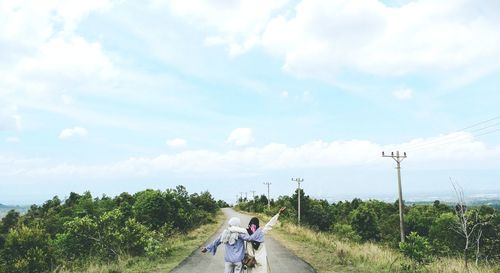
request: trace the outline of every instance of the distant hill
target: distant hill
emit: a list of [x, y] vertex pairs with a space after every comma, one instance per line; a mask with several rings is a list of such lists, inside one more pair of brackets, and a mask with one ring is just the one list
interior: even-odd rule
[[0, 219], [4, 217], [10, 210], [15, 210], [22, 214], [26, 213], [29, 208], [30, 207], [24, 206], [12, 206], [8, 205], [0, 204]]
[[[496, 209], [500, 209], [500, 199], [481, 199], [477, 199], [467, 200], [466, 203], [468, 206], [475, 207], [486, 205], [486, 206], [490, 206]], [[430, 205], [434, 203], [433, 201], [408, 201], [410, 202], [405, 202], [405, 204], [410, 205]], [[457, 203], [456, 202], [450, 201], [442, 201], [441, 203], [453, 206]]]
[[9, 205], [5, 205], [0, 203], [0, 209], [14, 209], [25, 208], [22, 206], [17, 205], [15, 206]]

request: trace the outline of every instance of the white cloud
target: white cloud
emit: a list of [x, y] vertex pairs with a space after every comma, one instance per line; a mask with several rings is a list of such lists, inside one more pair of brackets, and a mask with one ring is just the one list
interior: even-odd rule
[[377, 75], [400, 75], [416, 72], [481, 70], [486, 66], [490, 70], [499, 67], [500, 37], [496, 34], [500, 28], [500, 22], [494, 13], [486, 10], [492, 10], [497, 3], [490, 2], [479, 5], [474, 1], [467, 0], [459, 1], [442, 1], [438, 2], [425, 0], [415, 1], [399, 8], [388, 7], [378, 0], [363, 1], [341, 0], [321, 0], [315, 1], [303, 0], [296, 7], [296, 12], [294, 17], [279, 16], [272, 19], [263, 35], [262, 44], [266, 49], [285, 58], [284, 69], [294, 74], [317, 78], [330, 79], [344, 69], [349, 69]]
[[71, 128], [67, 128], [62, 130], [59, 136], [59, 139], [63, 140], [74, 137], [86, 137], [88, 134], [88, 130], [84, 128], [80, 127], [75, 127]]
[[24, 102], [29, 100], [59, 103], [62, 90], [71, 90], [71, 92], [89, 92], [89, 86], [101, 86], [102, 82], [116, 75], [116, 70], [111, 60], [105, 53], [98, 41], [88, 41], [76, 32], [78, 24], [91, 13], [108, 9], [112, 5], [112, 1], [98, 1], [93, 0], [80, 3], [72, 1], [47, 1], [42, 3], [38, 1], [4, 1], [0, 3], [0, 96], [5, 95], [5, 100], [18, 101], [19, 106], [25, 106]]
[[166, 141], [166, 144], [171, 147], [176, 148], [185, 147], [187, 145], [187, 141], [185, 139], [179, 138], [174, 138], [176, 139], [171, 139]]
[[280, 94], [281, 97], [284, 98], [288, 98], [289, 96], [289, 92], [287, 91], [282, 91]]
[[415, 73], [426, 73], [432, 75], [440, 73], [458, 82], [472, 81], [500, 67], [500, 34], [500, 21], [494, 11], [500, 8], [496, 1], [481, 2], [466, 0], [455, 1], [449, 0], [440, 1], [422, 0], [413, 1], [397, 7], [390, 6], [379, 0], [302, 0], [297, 2], [281, 1], [259, 1], [245, 0], [228, 2], [212, 0], [197, 1], [176, 0], [171, 2], [170, 8], [172, 12], [205, 31], [208, 44], [221, 44], [228, 47], [231, 55], [240, 54], [252, 48], [261, 47], [270, 54], [284, 58], [284, 69], [295, 75], [320, 79], [332, 82], [344, 71], [353, 71], [376, 75], [398, 76]]
[[60, 98], [61, 102], [65, 104], [66, 105], [70, 105], [74, 104], [75, 101], [73, 97], [69, 95], [63, 94]]
[[403, 88], [405, 89], [400, 89], [396, 90], [393, 92], [393, 96], [400, 100], [407, 100], [413, 98], [413, 90], [409, 88]]
[[415, 139], [405, 143], [389, 145], [382, 145], [365, 140], [334, 141], [328, 142], [320, 140], [314, 141], [297, 146], [289, 146], [285, 144], [273, 143], [260, 147], [252, 147], [224, 152], [220, 152], [205, 150], [190, 150], [172, 154], [164, 154], [154, 157], [130, 158], [126, 160], [114, 163], [101, 165], [93, 165], [49, 164], [45, 161], [23, 160], [9, 160], [5, 162], [17, 162], [15, 166], [0, 164], [4, 169], [0, 170], [3, 175], [54, 176], [68, 175], [119, 176], [144, 176], [157, 174], [165, 172], [187, 175], [203, 175], [210, 174], [216, 176], [226, 175], [239, 176], [249, 176], [274, 171], [305, 169], [357, 167], [370, 168], [380, 168], [391, 162], [381, 157], [381, 151], [388, 152], [398, 150], [408, 152], [408, 158], [405, 162], [407, 169], [410, 165], [413, 170], [425, 168], [454, 169], [474, 169], [487, 168], [498, 169], [500, 161], [500, 147], [490, 147], [474, 138], [470, 133], [458, 132], [425, 139]]
[[230, 55], [235, 55], [240, 54], [259, 44], [261, 35], [265, 28], [267, 23], [274, 13], [285, 6], [290, 1], [286, 0], [245, 0], [231, 1], [209, 0], [173, 0], [169, 2], [170, 10], [176, 15], [190, 20], [201, 28], [208, 29], [212, 34], [208, 35], [206, 41], [207, 45], [223, 44], [228, 46]]
[[21, 44], [42, 43], [48, 39], [56, 32], [74, 32], [78, 23], [92, 12], [105, 10], [111, 7], [113, 1], [101, 0], [79, 1], [46, 1], [42, 3], [35, 0], [30, 1], [3, 1], [0, 4], [0, 17], [2, 21], [0, 25], [0, 35], [5, 37], [7, 41], [17, 41]]
[[308, 102], [312, 101], [312, 96], [310, 91], [304, 91], [302, 95], [302, 100], [306, 102]]
[[21, 128], [21, 117], [19, 113], [18, 112], [17, 106], [5, 106], [0, 109], [0, 131], [6, 130], [20, 130]]
[[227, 140], [228, 143], [231, 143], [237, 146], [245, 146], [253, 142], [254, 140], [252, 134], [252, 129], [250, 128], [237, 128], [231, 132]]
[[17, 137], [7, 137], [6, 140], [6, 142], [11, 143], [19, 143], [20, 141], [21, 140]]
[[59, 77], [67, 80], [80, 79], [90, 77], [96, 77], [100, 79], [110, 77], [113, 73], [113, 68], [110, 60], [103, 52], [100, 44], [96, 42], [89, 42], [81, 37], [74, 35], [68, 36], [57, 36], [44, 43], [33, 57], [21, 59], [17, 68], [23, 76], [30, 77], [41, 74], [39, 77], [51, 77], [57, 72]]

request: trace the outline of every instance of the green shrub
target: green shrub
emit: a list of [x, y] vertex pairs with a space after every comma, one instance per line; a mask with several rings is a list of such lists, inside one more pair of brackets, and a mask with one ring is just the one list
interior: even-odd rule
[[360, 242], [362, 237], [358, 235], [349, 224], [334, 224], [331, 229], [332, 232], [340, 239], [346, 241], [348, 240], [356, 242]]
[[404, 255], [412, 260], [417, 265], [424, 265], [429, 264], [432, 260], [432, 249], [426, 237], [419, 236], [416, 232], [412, 232], [406, 238], [405, 242], [400, 242], [400, 250]]
[[20, 226], [19, 228], [11, 229], [6, 238], [3, 252], [4, 266], [4, 271], [11, 273], [30, 273], [45, 272], [50, 270], [53, 259], [49, 247], [49, 239], [45, 231], [36, 227], [31, 228], [24, 226]]
[[364, 203], [358, 207], [350, 213], [350, 223], [352, 227], [359, 235], [364, 240], [374, 240], [376, 241], [380, 239], [380, 233], [377, 216], [374, 210]]

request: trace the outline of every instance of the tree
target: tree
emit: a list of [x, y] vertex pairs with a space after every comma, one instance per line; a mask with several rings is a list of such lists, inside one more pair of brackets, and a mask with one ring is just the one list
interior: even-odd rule
[[[481, 222], [478, 214], [476, 210], [469, 211], [467, 206], [466, 206], [464, 193], [462, 188], [457, 184], [451, 181], [456, 195], [457, 200], [457, 204], [455, 209], [456, 215], [458, 218], [458, 224], [454, 228], [457, 233], [461, 235], [464, 239], [463, 254], [464, 264], [466, 269], [468, 270], [468, 255], [469, 249], [472, 245], [473, 242], [472, 239], [478, 236], [481, 237], [482, 233], [481, 228], [485, 223]], [[479, 240], [477, 242], [479, 245]]]
[[231, 206], [225, 201], [223, 200], [217, 200], [217, 206], [220, 208], [226, 208]]
[[355, 210], [351, 212], [350, 219], [350, 223], [354, 230], [360, 235], [363, 240], [374, 240], [376, 241], [380, 239], [380, 232], [377, 221], [377, 217], [373, 209], [369, 207], [364, 203], [360, 205]]
[[312, 199], [309, 203], [307, 210], [305, 213], [304, 217], [305, 222], [309, 225], [320, 230], [324, 231], [329, 229], [331, 225], [331, 217], [329, 211], [329, 203], [325, 200], [320, 200]]
[[479, 211], [481, 218], [487, 220], [487, 223], [482, 227], [481, 246], [481, 254], [482, 258], [486, 261], [496, 260], [500, 260], [500, 241], [499, 237], [500, 231], [500, 211], [487, 211], [481, 208]]
[[77, 201], [82, 197], [78, 194], [73, 192], [71, 192], [69, 196], [65, 201], [65, 205], [69, 207], [71, 207], [77, 203]]
[[3, 234], [7, 234], [11, 228], [15, 227], [16, 226], [18, 222], [20, 217], [19, 212], [18, 212], [14, 210], [9, 210], [7, 214], [6, 214], [4, 218], [2, 218], [0, 229], [0, 233]]
[[164, 196], [161, 191], [157, 190], [146, 190], [136, 194], [135, 198], [136, 200], [133, 206], [133, 210], [135, 218], [141, 223], [154, 229], [157, 230], [162, 226], [168, 221], [172, 221], [174, 219], [168, 217], [169, 212], [170, 208], [166, 201]]
[[460, 235], [455, 232], [454, 229], [458, 224], [458, 220], [455, 214], [448, 212], [440, 215], [434, 220], [430, 228], [429, 233], [429, 237], [432, 243], [433, 248], [435, 253], [443, 256], [448, 255], [454, 254], [460, 252], [461, 247], [463, 239]]
[[70, 261], [74, 261], [94, 256], [107, 260], [112, 260], [125, 253], [133, 256], [144, 254], [150, 249], [157, 250], [160, 245], [154, 232], [150, 231], [147, 227], [139, 223], [134, 219], [126, 219], [119, 209], [115, 209], [105, 213], [97, 219], [92, 219], [88, 216], [77, 218], [65, 224], [65, 231], [56, 237], [55, 244], [59, 250], [58, 256]]
[[114, 202], [117, 208], [123, 213], [126, 218], [130, 218], [133, 216], [133, 212], [132, 208], [135, 202], [135, 198], [127, 192], [123, 192], [118, 196], [114, 198]]
[[196, 193], [191, 195], [190, 199], [191, 203], [195, 206], [195, 208], [200, 210], [204, 210], [210, 213], [214, 213], [218, 210], [217, 202], [212, 198], [211, 194], [207, 191], [205, 191], [198, 195]]
[[433, 206], [425, 205], [421, 205], [415, 206], [416, 205], [409, 207], [409, 210], [405, 217], [406, 229], [410, 232], [416, 232], [422, 236], [429, 236], [429, 230], [434, 220], [438, 215], [438, 213]]
[[45, 231], [37, 227], [31, 227], [22, 226], [10, 230], [6, 238], [3, 254], [5, 261], [5, 271], [11, 273], [35, 273], [48, 271], [51, 267], [53, 258], [49, 250], [49, 238]]
[[88, 216], [83, 216], [85, 217], [77, 218], [64, 224], [64, 232], [57, 235], [54, 243], [57, 249], [57, 256], [63, 258], [63, 260], [72, 261], [88, 258], [93, 255], [99, 255], [98, 247], [96, 245], [97, 238], [99, 237], [99, 229], [97, 221]]

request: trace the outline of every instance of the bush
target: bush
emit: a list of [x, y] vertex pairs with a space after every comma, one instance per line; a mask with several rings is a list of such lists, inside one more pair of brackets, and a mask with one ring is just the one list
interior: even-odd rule
[[3, 253], [3, 257], [5, 261], [4, 268], [4, 272], [15, 273], [32, 273], [48, 271], [50, 269], [53, 259], [49, 247], [49, 239], [44, 230], [36, 227], [31, 228], [24, 226], [15, 229], [11, 229], [6, 238]]
[[148, 257], [160, 255], [162, 250], [160, 241], [156, 233], [147, 229], [148, 228], [139, 223], [134, 219], [129, 219], [126, 223], [124, 228], [122, 231], [124, 242], [122, 242], [124, 248], [127, 253], [133, 256], [137, 256], [142, 255], [146, 253]]
[[339, 239], [344, 240], [350, 240], [356, 242], [360, 242], [362, 237], [358, 235], [349, 224], [334, 224], [331, 229], [331, 230]]
[[150, 254], [160, 249], [160, 241], [155, 232], [150, 230], [145, 226], [141, 224], [134, 219], [124, 219], [123, 215], [119, 209], [115, 209], [105, 213], [99, 219], [95, 220], [87, 216], [82, 218], [77, 218], [65, 224], [65, 232], [58, 235], [55, 241], [61, 257], [68, 260], [82, 259], [93, 256], [96, 256], [106, 260], [111, 260], [115, 259], [122, 254], [127, 254], [133, 256], [139, 256], [147, 253]]
[[162, 226], [169, 220], [172, 221], [169, 215], [171, 205], [165, 199], [164, 195], [161, 191], [157, 190], [146, 190], [136, 194], [136, 200], [133, 206], [133, 210], [135, 217], [139, 222], [156, 230], [157, 230]]
[[442, 214], [437, 218], [433, 222], [429, 232], [429, 237], [432, 243], [434, 250], [434, 254], [445, 256], [460, 253], [464, 240], [454, 229], [454, 228], [458, 226], [458, 219], [456, 215], [452, 213], [448, 212]]
[[424, 265], [429, 264], [432, 260], [432, 249], [427, 239], [419, 235], [415, 232], [411, 232], [406, 238], [405, 242], [400, 242], [400, 249], [403, 254], [407, 257], [411, 259], [416, 265]]
[[72, 261], [79, 259], [85, 259], [93, 255], [100, 255], [96, 245], [96, 241], [99, 237], [98, 223], [93, 219], [87, 216], [81, 218], [77, 218], [64, 224], [64, 232], [57, 235], [54, 244], [57, 250], [57, 256], [63, 260]]
[[368, 206], [364, 203], [359, 205], [355, 210], [351, 212], [350, 217], [350, 223], [352, 227], [359, 235], [364, 240], [379, 240], [380, 234], [379, 227], [377, 221], [377, 217], [374, 210]]

